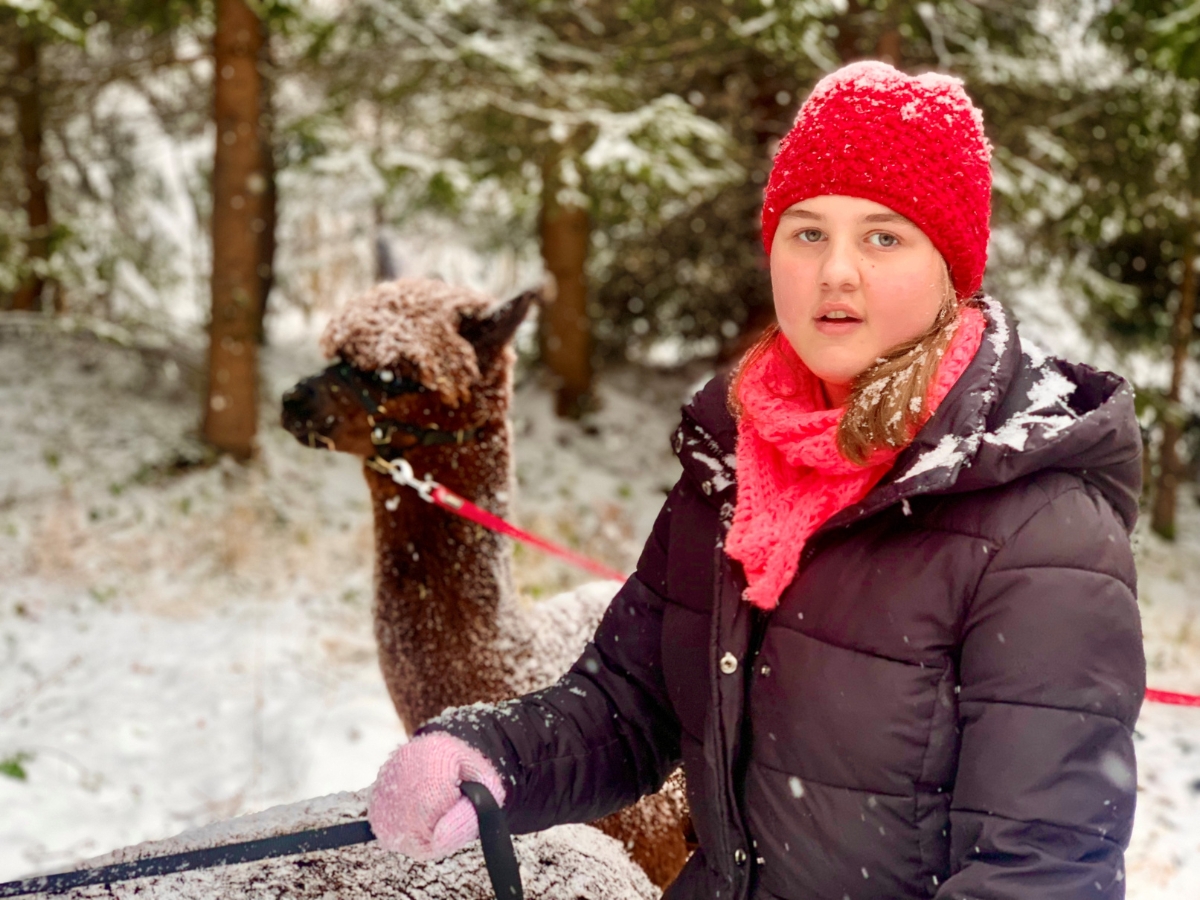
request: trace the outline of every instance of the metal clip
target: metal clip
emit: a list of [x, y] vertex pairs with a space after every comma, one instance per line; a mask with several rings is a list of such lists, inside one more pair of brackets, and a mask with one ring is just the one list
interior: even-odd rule
[[440, 485], [427, 474], [424, 480], [417, 479], [410, 462], [402, 457], [392, 461], [382, 461], [392, 479], [397, 483], [411, 488], [426, 502], [433, 503], [432, 491]]

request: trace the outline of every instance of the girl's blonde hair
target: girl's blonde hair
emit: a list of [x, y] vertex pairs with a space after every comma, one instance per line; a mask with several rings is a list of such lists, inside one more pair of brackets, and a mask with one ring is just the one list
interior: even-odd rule
[[[889, 350], [854, 380], [837, 433], [838, 447], [844, 457], [857, 464], [864, 464], [877, 449], [901, 449], [911, 441], [927, 417], [926, 405], [929, 388], [958, 325], [960, 306], [947, 269], [943, 268], [944, 278], [943, 299], [933, 323], [924, 333]], [[777, 324], [772, 324], [746, 353], [730, 386], [728, 402], [736, 417], [742, 412], [738, 394], [744, 373], [766, 352], [777, 352], [777, 341], [783, 337]]]

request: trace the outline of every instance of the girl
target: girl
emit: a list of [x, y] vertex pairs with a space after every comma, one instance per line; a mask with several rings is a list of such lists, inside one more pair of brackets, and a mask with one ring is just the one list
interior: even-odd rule
[[685, 472], [668, 498], [638, 564], [579, 661], [554, 687], [504, 704], [451, 711], [424, 727], [383, 766], [369, 816], [383, 845], [425, 859], [449, 853], [475, 837], [475, 815], [456, 787], [463, 778], [482, 781], [497, 795], [517, 833], [601, 817], [656, 789], [682, 761], [698, 848], [664, 897], [827, 900], [1120, 898], [1137, 785], [1131, 734], [1144, 690], [1144, 665], [1129, 536], [1138, 508], [1141, 444], [1129, 386], [1115, 375], [1048, 357], [1021, 341], [1003, 308], [980, 293], [989, 232], [990, 150], [979, 114], [956, 79], [930, 74], [911, 78], [884, 64], [850, 64], [819, 82], [780, 147], [767, 185], [762, 218], [778, 324], [747, 356], [730, 384], [717, 377], [686, 406], [675, 446]]

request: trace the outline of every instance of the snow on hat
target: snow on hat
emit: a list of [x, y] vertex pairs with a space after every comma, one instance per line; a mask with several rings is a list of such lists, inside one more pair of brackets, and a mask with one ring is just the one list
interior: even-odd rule
[[911, 77], [882, 62], [866, 61], [847, 65], [822, 78], [805, 101], [790, 132], [781, 141], [765, 191], [762, 218], [763, 239], [768, 255], [782, 214], [795, 203], [820, 195], [847, 195], [875, 201], [910, 219], [929, 237], [948, 265], [957, 296], [966, 298], [979, 290], [986, 262], [990, 214], [991, 146], [984, 133], [982, 116], [964, 90], [962, 80], [933, 72]]

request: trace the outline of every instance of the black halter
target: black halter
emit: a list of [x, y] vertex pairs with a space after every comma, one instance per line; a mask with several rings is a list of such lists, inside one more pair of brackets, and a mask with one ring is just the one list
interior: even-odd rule
[[[368, 422], [372, 428], [371, 441], [379, 455], [385, 459], [392, 459], [403, 456], [405, 451], [415, 448], [449, 444], [461, 444], [474, 439], [478, 431], [475, 427], [450, 431], [429, 427], [424, 427], [380, 416], [386, 412], [385, 401], [394, 397], [406, 394], [428, 393], [428, 388], [414, 380], [396, 376], [389, 368], [368, 372], [356, 368], [345, 362], [338, 362], [326, 370], [346, 387], [367, 413]], [[415, 443], [402, 447], [392, 447], [391, 442], [397, 433], [416, 439]]]

